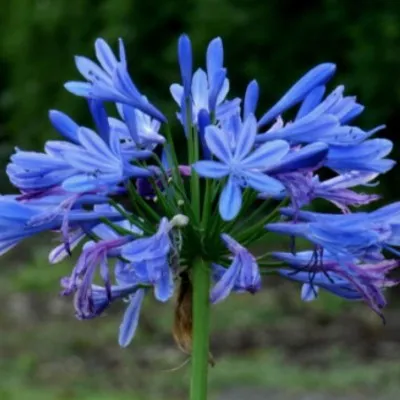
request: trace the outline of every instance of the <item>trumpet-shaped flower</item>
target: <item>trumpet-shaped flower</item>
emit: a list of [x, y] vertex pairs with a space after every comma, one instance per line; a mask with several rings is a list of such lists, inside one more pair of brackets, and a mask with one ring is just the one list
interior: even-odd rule
[[303, 283], [302, 292], [302, 300], [309, 301], [317, 297], [319, 287], [339, 296], [350, 299], [364, 299], [373, 310], [381, 315], [381, 309], [385, 306], [386, 302], [382, 292], [384, 288], [395, 285], [398, 281], [387, 276], [399, 263], [395, 260], [386, 260], [370, 264], [361, 263], [356, 259], [337, 256], [326, 251], [321, 254], [309, 251], [306, 251], [295, 254], [278, 252], [273, 253], [274, 257], [289, 264], [293, 270], [284, 268], [279, 271], [281, 275], [286, 277]]
[[236, 217], [240, 210], [242, 201], [242, 188], [248, 187], [272, 197], [278, 197], [284, 192], [285, 188], [279, 181], [269, 176], [263, 172], [280, 161], [290, 151], [287, 142], [278, 140], [267, 143], [253, 150], [257, 129], [257, 124], [254, 116], [250, 114], [236, 133], [236, 148], [232, 150], [231, 143], [223, 131], [213, 126], [207, 127], [205, 137], [208, 148], [219, 161], [198, 161], [192, 166], [201, 177], [221, 179], [227, 177], [227, 181], [222, 191], [219, 204], [219, 209], [221, 216], [224, 220], [231, 220]]
[[64, 84], [67, 90], [76, 95], [99, 100], [116, 102], [126, 104], [138, 109], [151, 116], [161, 121], [167, 121], [160, 111], [143, 98], [131, 79], [127, 69], [127, 63], [124, 46], [121, 38], [119, 41], [119, 61], [115, 56], [108, 44], [102, 39], [97, 39], [95, 43], [95, 51], [98, 64], [85, 57], [79, 56], [75, 56], [75, 63], [78, 70], [88, 82], [81, 82], [71, 81]]
[[225, 268], [218, 264], [213, 264], [213, 277], [216, 282], [215, 286], [211, 289], [210, 299], [213, 304], [217, 303], [225, 299], [232, 291], [239, 292], [247, 291], [253, 294], [260, 290], [261, 286], [261, 278], [258, 266], [254, 257], [249, 251], [227, 234], [222, 234], [221, 237], [228, 249], [231, 251], [233, 259], [229, 268]]

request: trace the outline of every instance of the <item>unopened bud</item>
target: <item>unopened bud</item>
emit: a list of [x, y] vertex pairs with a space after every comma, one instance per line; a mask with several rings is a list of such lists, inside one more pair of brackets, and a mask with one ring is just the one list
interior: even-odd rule
[[189, 221], [189, 218], [186, 216], [182, 214], [177, 214], [172, 218], [170, 222], [172, 227], [183, 227], [187, 225]]

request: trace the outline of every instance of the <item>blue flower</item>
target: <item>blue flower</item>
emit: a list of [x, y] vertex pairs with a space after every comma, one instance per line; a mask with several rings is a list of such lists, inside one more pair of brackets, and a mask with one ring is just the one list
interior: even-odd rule
[[[132, 340], [135, 334], [138, 324], [141, 306], [145, 295], [146, 285], [141, 282], [129, 266], [121, 261], [118, 261], [115, 269], [116, 285], [112, 285], [107, 288], [93, 284], [87, 289], [88, 296], [82, 302], [82, 297], [80, 294], [83, 281], [77, 282], [77, 290], [74, 296], [74, 304], [77, 318], [82, 319], [92, 319], [101, 315], [113, 303], [118, 300], [125, 300], [127, 304], [119, 331], [119, 343], [121, 347], [127, 347]], [[65, 291], [68, 291], [71, 286], [70, 278], [63, 278], [61, 284]]]
[[193, 123], [198, 124], [198, 115], [201, 110], [214, 114], [218, 120], [238, 112], [240, 101], [237, 99], [230, 101], [226, 101], [226, 97], [229, 91], [229, 82], [226, 76], [226, 70], [223, 66], [223, 49], [222, 40], [218, 38], [213, 39], [208, 45], [206, 59], [207, 72], [201, 69], [197, 69], [192, 78], [191, 75], [192, 66], [191, 59], [190, 42], [188, 37], [185, 35], [180, 38], [178, 46], [180, 55], [179, 60], [181, 71], [183, 86], [176, 84], [172, 84], [170, 88], [171, 93], [175, 101], [182, 109], [178, 117], [185, 126], [186, 117], [185, 113], [186, 102], [192, 105], [191, 114]]
[[122, 248], [122, 256], [135, 265], [135, 272], [142, 281], [148, 282], [154, 286], [155, 297], [161, 301], [166, 301], [172, 296], [174, 287], [172, 270], [169, 261], [169, 255], [172, 249], [172, 245], [170, 237], [170, 233], [172, 226], [170, 222], [164, 217], [160, 222], [159, 228], [155, 235], [150, 237], [137, 239]]
[[228, 249], [232, 252], [233, 258], [232, 262], [229, 268], [225, 268], [218, 264], [213, 264], [212, 267], [213, 279], [217, 282], [210, 292], [210, 301], [214, 304], [224, 300], [232, 291], [239, 292], [249, 292], [253, 294], [260, 290], [261, 286], [261, 278], [258, 266], [254, 257], [247, 249], [242, 246], [227, 234], [222, 234], [221, 237]]
[[127, 152], [136, 150], [136, 158], [144, 158], [152, 155], [151, 151], [146, 153], [147, 152], [142, 151], [142, 156], [139, 151], [141, 149], [153, 150], [156, 145], [165, 143], [165, 138], [158, 133], [161, 126], [159, 121], [140, 111], [133, 108], [122, 105], [118, 105], [118, 111], [123, 121], [113, 118], [109, 118], [110, 130], [110, 134], [117, 134], [120, 138], [124, 140], [123, 151]]
[[317, 87], [328, 81], [333, 75], [336, 69], [336, 65], [329, 63], [324, 63], [315, 67], [309, 71], [287, 91], [283, 97], [267, 112], [262, 116], [258, 123], [259, 128], [260, 127], [264, 126], [272, 121], [280, 115], [286, 110], [304, 100], [309, 93]]
[[231, 143], [225, 132], [214, 126], [207, 127], [205, 137], [208, 148], [220, 161], [198, 161], [192, 166], [200, 176], [219, 179], [227, 177], [228, 179], [222, 191], [219, 204], [219, 209], [221, 216], [224, 220], [231, 220], [236, 217], [240, 210], [242, 201], [242, 195], [241, 188], [248, 186], [259, 192], [268, 194], [270, 196], [280, 196], [285, 189], [279, 181], [263, 173], [267, 169], [280, 161], [282, 157], [286, 155], [289, 150], [287, 142], [278, 140], [266, 143], [252, 151], [257, 131], [257, 124], [254, 115], [249, 115], [242, 126], [235, 132], [236, 140], [236, 146], [232, 151]]
[[334, 255], [341, 256], [355, 257], [368, 262], [382, 259], [382, 250], [386, 249], [395, 254], [399, 252], [391, 247], [400, 245], [400, 203], [394, 203], [370, 213], [358, 213], [343, 215], [317, 213], [290, 209], [282, 209], [281, 211], [284, 215], [293, 216], [307, 222], [287, 223], [277, 223], [269, 224], [265, 227], [271, 231], [305, 238]]
[[356, 259], [342, 257], [325, 252], [319, 254], [309, 251], [304, 251], [294, 255], [290, 253], [275, 252], [273, 255], [278, 259], [288, 263], [292, 268], [292, 270], [285, 268], [278, 270], [281, 276], [304, 283], [302, 289], [302, 299], [309, 302], [318, 296], [318, 289], [322, 288], [340, 297], [352, 300], [364, 299], [371, 308], [381, 316], [381, 309], [385, 306], [386, 302], [382, 292], [384, 288], [392, 286], [398, 283], [397, 280], [386, 277], [392, 270], [398, 266], [398, 262], [394, 260], [384, 260], [380, 262], [371, 264], [362, 264]]
[[384, 139], [372, 139], [359, 144], [343, 147], [345, 146], [331, 146], [325, 163], [326, 166], [338, 172], [357, 171], [384, 173], [388, 172], [396, 163], [392, 160], [383, 158], [391, 152], [393, 144], [390, 140]]
[[166, 119], [160, 111], [147, 101], [142, 96], [132, 81], [128, 72], [125, 51], [122, 40], [119, 41], [119, 61], [115, 56], [108, 44], [102, 39], [97, 39], [95, 43], [96, 56], [100, 66], [86, 57], [76, 56], [75, 61], [77, 69], [88, 82], [76, 82], [72, 81], [65, 84], [66, 89], [76, 95], [104, 101], [109, 101], [126, 104], [138, 109], [147, 114], [165, 123]]
[[[0, 255], [9, 250], [23, 240], [45, 231], [58, 230], [62, 228], [65, 216], [61, 213], [47, 217], [46, 212], [49, 205], [45, 201], [42, 206], [38, 203], [31, 205], [20, 202], [12, 197], [0, 197]], [[122, 219], [121, 214], [115, 211], [102, 211], [78, 209], [71, 209], [68, 214], [69, 225], [72, 230], [85, 224], [98, 223], [101, 217], [107, 218], [114, 222]]]
[[351, 121], [364, 111], [364, 106], [358, 103], [355, 96], [351, 96], [343, 97], [344, 85], [339, 86], [322, 101], [326, 88], [323, 84], [312, 90], [303, 101], [296, 116], [296, 120], [301, 118], [311, 113], [322, 115], [323, 114], [330, 114], [337, 117], [341, 124], [345, 124]]
[[67, 162], [79, 172], [63, 181], [62, 186], [65, 190], [73, 192], [83, 192], [98, 189], [103, 187], [108, 188], [122, 182], [130, 177], [141, 177], [150, 176], [151, 172], [145, 169], [134, 166], [123, 160], [121, 153], [120, 138], [116, 135], [110, 136], [110, 141], [109, 145], [102, 140], [96, 133], [86, 128], [80, 128], [78, 132], [78, 136], [81, 146], [71, 145], [67, 151], [60, 147], [60, 154], [69, 161]]

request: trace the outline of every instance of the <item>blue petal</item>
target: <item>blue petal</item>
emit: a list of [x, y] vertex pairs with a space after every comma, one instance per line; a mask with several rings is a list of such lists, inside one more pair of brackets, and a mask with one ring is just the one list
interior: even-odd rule
[[308, 72], [288, 90], [284, 96], [260, 119], [258, 125], [259, 127], [267, 124], [282, 113], [282, 112], [304, 99], [307, 94], [316, 87], [323, 84], [329, 80], [335, 72], [336, 66], [330, 63], [324, 63], [315, 67]]
[[124, 121], [125, 121], [128, 128], [128, 130], [133, 141], [137, 144], [139, 143], [139, 135], [137, 127], [137, 121], [135, 109], [132, 107], [127, 105], [123, 105], [122, 108], [124, 116]]
[[214, 112], [216, 108], [217, 102], [218, 104], [218, 99], [224, 84], [226, 81], [226, 71], [225, 69], [221, 69], [215, 74], [214, 79], [212, 84], [210, 87], [209, 99], [208, 104], [210, 112]]
[[240, 187], [234, 180], [234, 178], [230, 177], [222, 191], [220, 198], [219, 205], [219, 211], [221, 216], [224, 221], [229, 221], [235, 218], [239, 212], [242, 204], [242, 195]]
[[321, 101], [323, 97], [326, 90], [326, 87], [322, 85], [323, 86], [318, 86], [309, 93], [302, 103], [297, 114], [295, 119], [297, 120], [303, 117], [312, 111]]
[[276, 179], [264, 174], [257, 172], [246, 171], [244, 174], [247, 184], [255, 190], [268, 196], [274, 197], [278, 197], [285, 193], [285, 187]]
[[207, 126], [211, 125], [210, 115], [209, 114], [206, 110], [202, 109], [198, 114], [197, 118], [199, 131], [199, 135], [202, 147], [203, 153], [203, 158], [206, 159], [211, 159], [211, 153], [209, 149], [205, 140], [205, 130]]
[[145, 293], [143, 289], [139, 289], [138, 291], [131, 296], [129, 305], [126, 310], [119, 330], [119, 344], [121, 347], [125, 347], [129, 345], [133, 338], [137, 327], [140, 313], [140, 311], [144, 296]]
[[332, 132], [333, 129], [339, 127], [339, 121], [334, 115], [324, 115], [317, 118], [308, 114], [308, 115], [282, 128], [272, 131], [268, 131], [265, 133], [257, 135], [256, 142], [262, 142], [280, 139], [284, 139], [289, 141], [294, 144], [308, 143], [314, 141], [322, 141], [322, 139], [328, 132]]
[[301, 292], [301, 299], [306, 302], [309, 302], [314, 300], [317, 298], [319, 289], [317, 286], [310, 284], [306, 283], [302, 285]]
[[75, 63], [78, 70], [84, 77], [86, 79], [91, 82], [99, 80], [106, 82], [110, 82], [110, 77], [95, 63], [91, 60], [85, 57], [79, 56], [75, 56]]
[[181, 103], [184, 91], [183, 86], [182, 86], [178, 84], [172, 84], [170, 87], [170, 92], [173, 98], [178, 105], [182, 104]]
[[206, 72], [199, 68], [194, 74], [191, 87], [192, 98], [197, 108], [206, 109], [208, 108], [208, 84]]
[[62, 112], [55, 110], [49, 110], [49, 118], [51, 122], [55, 129], [59, 132], [65, 137], [74, 143], [78, 143], [77, 131], [79, 127], [70, 117]]
[[206, 58], [207, 73], [210, 87], [214, 86], [214, 80], [217, 73], [223, 66], [223, 46], [221, 38], [217, 37], [210, 42], [207, 49]]
[[68, 91], [78, 96], [85, 97], [89, 97], [91, 92], [92, 86], [90, 83], [73, 81], [70, 81], [66, 83], [65, 82], [64, 86]]
[[225, 133], [220, 129], [214, 126], [206, 127], [205, 139], [208, 146], [211, 152], [219, 159], [228, 165], [232, 157], [230, 146], [228, 140]]
[[117, 60], [114, 55], [110, 47], [104, 39], [99, 38], [95, 42], [95, 50], [96, 56], [101, 65], [105, 71], [106, 71], [111, 75], [116, 64], [117, 64]]
[[83, 147], [93, 154], [95, 156], [101, 159], [103, 158], [106, 162], [110, 163], [110, 157], [112, 157], [112, 154], [106, 143], [94, 132], [86, 128], [82, 127], [78, 129], [78, 136], [79, 140]]
[[246, 119], [243, 124], [239, 132], [236, 143], [234, 158], [237, 161], [241, 160], [248, 155], [252, 148], [254, 144], [255, 139], [257, 132], [257, 122], [255, 116], [251, 113]]
[[279, 163], [268, 170], [268, 174], [278, 174], [296, 171], [298, 170], [314, 168], [321, 164], [321, 163], [325, 158], [328, 154], [329, 148], [325, 143], [319, 143], [317, 142], [306, 146], [302, 148], [298, 151], [294, 151], [286, 155]]
[[120, 38], [118, 39], [119, 55], [120, 61], [124, 64], [126, 64], [126, 53], [124, 44], [122, 38]]
[[174, 286], [173, 275], [171, 270], [167, 264], [163, 269], [161, 275], [154, 288], [154, 292], [156, 299], [162, 302], [169, 300], [172, 296], [174, 292]]
[[94, 99], [88, 99], [90, 110], [97, 128], [98, 133], [99, 133], [103, 140], [107, 142], [109, 137], [110, 126], [109, 126], [107, 114], [102, 102]]
[[247, 118], [249, 114], [255, 114], [256, 108], [258, 103], [259, 93], [259, 88], [258, 84], [256, 80], [252, 80], [247, 86], [244, 100], [244, 105], [243, 118], [245, 119]]
[[221, 178], [229, 174], [229, 169], [226, 165], [219, 162], [213, 161], [199, 161], [191, 165], [194, 169], [200, 176], [210, 178]]
[[290, 148], [289, 144], [285, 141], [281, 140], [276, 140], [269, 142], [265, 143], [259, 147], [248, 156], [242, 162], [243, 167], [249, 169], [253, 169], [266, 170], [271, 166], [275, 165], [289, 152]]
[[178, 57], [181, 75], [184, 88], [185, 98], [188, 98], [190, 94], [192, 73], [192, 49], [191, 42], [189, 38], [186, 34], [180, 36], [178, 43]]
[[230, 267], [226, 271], [220, 280], [216, 284], [212, 289], [210, 295], [210, 300], [213, 305], [225, 299], [230, 293], [233, 289], [240, 272], [240, 262], [238, 257], [235, 257]]

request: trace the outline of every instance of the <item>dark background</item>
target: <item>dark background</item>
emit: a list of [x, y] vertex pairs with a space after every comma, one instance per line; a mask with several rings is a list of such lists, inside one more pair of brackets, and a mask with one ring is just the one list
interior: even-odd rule
[[[302, 74], [317, 63], [328, 61], [337, 63], [338, 70], [331, 87], [344, 83], [348, 94], [356, 94], [366, 110], [358, 122], [365, 130], [385, 122], [388, 128], [380, 134], [396, 143], [392, 158], [399, 157], [400, 95], [400, 2], [393, 0], [346, 1], [342, 0], [177, 0], [173, 1], [111, 0], [92, 1], [86, 0], [1, 0], [0, 20], [0, 163], [5, 166], [13, 147], [41, 149], [46, 138], [58, 138], [47, 120], [47, 110], [54, 108], [65, 111], [81, 124], [90, 124], [85, 101], [68, 94], [62, 86], [65, 81], [79, 78], [73, 62], [74, 53], [93, 57], [93, 43], [96, 37], [104, 37], [115, 48], [117, 37], [123, 37], [127, 48], [131, 74], [142, 92], [171, 117], [176, 107], [170, 98], [168, 86], [180, 79], [176, 58], [176, 42], [180, 33], [185, 32], [192, 38], [197, 66], [204, 66], [206, 44], [216, 35], [223, 38], [232, 95], [242, 96], [248, 81], [256, 77], [261, 87], [260, 113], [265, 110]], [[24, 400], [49, 399], [118, 400], [187, 399], [188, 365], [171, 372], [186, 359], [175, 347], [170, 336], [172, 305], [161, 306], [148, 302], [142, 315], [138, 336], [128, 350], [118, 349], [116, 338], [120, 314], [118, 310], [96, 321], [75, 322], [70, 301], [57, 297], [59, 278], [71, 268], [71, 261], [59, 266], [47, 266], [46, 239], [21, 246], [2, 259], [0, 277], [0, 399]], [[211, 375], [211, 392], [214, 399], [396, 399], [400, 384], [400, 307], [395, 290], [391, 292], [386, 327], [364, 305], [347, 303], [327, 295], [311, 305], [299, 302], [298, 285], [271, 280], [261, 295], [232, 298], [213, 310], [213, 350], [218, 361]], [[396, 168], [381, 179], [379, 189], [387, 201], [399, 199], [400, 192], [398, 173]], [[9, 191], [6, 175], [1, 173], [0, 187]]]

